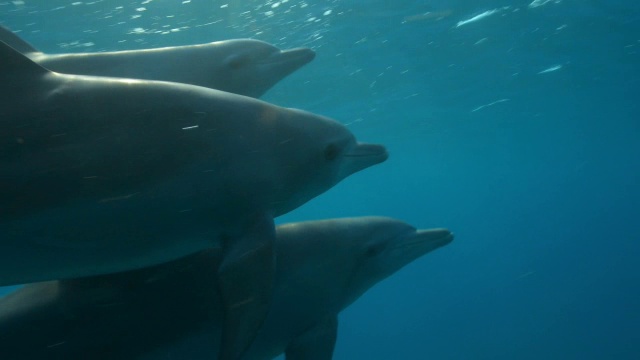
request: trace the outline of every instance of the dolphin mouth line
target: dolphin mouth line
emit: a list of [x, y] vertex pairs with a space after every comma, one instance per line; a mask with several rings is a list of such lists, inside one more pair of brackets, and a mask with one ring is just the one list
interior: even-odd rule
[[384, 146], [376, 144], [360, 143], [350, 152], [343, 154], [343, 157], [350, 158], [375, 157], [378, 157], [386, 159], [389, 155], [388, 152]]
[[431, 239], [417, 239], [410, 241], [397, 243], [393, 248], [396, 249], [400, 249], [413, 246], [420, 245], [437, 243], [448, 244], [453, 240], [454, 236], [453, 232], [449, 232], [443, 236], [437, 238]]
[[263, 61], [262, 64], [266, 65], [273, 64], [285, 64], [293, 62], [300, 62], [304, 64], [308, 63], [314, 59], [316, 55], [315, 51], [309, 48], [305, 48], [297, 48], [282, 50], [279, 52], [273, 54]]
[[381, 156], [388, 155], [384, 152], [380, 153], [362, 154], [345, 154], [342, 156], [346, 157], [350, 157], [355, 158], [362, 157]]

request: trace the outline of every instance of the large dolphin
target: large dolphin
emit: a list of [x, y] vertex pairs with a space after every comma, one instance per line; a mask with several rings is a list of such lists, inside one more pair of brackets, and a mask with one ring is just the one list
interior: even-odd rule
[[158, 48], [154, 49], [91, 53], [46, 54], [38, 50], [9, 30], [0, 25], [0, 40], [24, 54], [34, 61], [46, 68], [60, 73], [169, 81], [197, 85], [254, 97], [260, 97], [279, 81], [315, 58], [315, 52], [308, 48], [301, 48], [282, 50], [268, 43], [251, 39], [236, 39], [196, 45]]
[[275, 271], [273, 218], [297, 208], [351, 174], [387, 159], [384, 146], [358, 143], [346, 127], [333, 120], [299, 110], [282, 108], [247, 97], [186, 84], [59, 74], [42, 67], [0, 41], [0, 286], [4, 285], [110, 273], [163, 263], [221, 243], [224, 255], [218, 271], [226, 312], [221, 359], [237, 359], [247, 347], [266, 316]]
[[[169, 263], [146, 269], [117, 274], [73, 280], [56, 281], [29, 285], [0, 300], [0, 354], [12, 360], [41, 359], [215, 359], [215, 353], [210, 350], [218, 345], [222, 312], [220, 295], [211, 284], [217, 280], [211, 270], [220, 260], [219, 251], [209, 250]], [[417, 258], [452, 241], [453, 235], [445, 229], [418, 230], [398, 220], [380, 217], [363, 217], [304, 222], [278, 226], [276, 244], [278, 267], [270, 312], [262, 329], [246, 355], [245, 360], [266, 360], [285, 352], [287, 360], [331, 359], [337, 330], [337, 315], [374, 285]]]

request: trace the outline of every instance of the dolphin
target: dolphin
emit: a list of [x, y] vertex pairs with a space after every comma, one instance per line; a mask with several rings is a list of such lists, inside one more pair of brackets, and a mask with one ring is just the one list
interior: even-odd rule
[[224, 255], [217, 272], [225, 305], [225, 324], [221, 359], [237, 359], [250, 343], [266, 315], [275, 273], [274, 241], [275, 233], [273, 218], [293, 210], [350, 175], [387, 159], [386, 149], [380, 145], [359, 143], [346, 127], [333, 120], [296, 109], [285, 109], [256, 99], [191, 85], [166, 82], [60, 74], [47, 70], [0, 41], [0, 261], [0, 286], [111, 273], [139, 268], [172, 260], [220, 244]]
[[168, 47], [140, 50], [91, 53], [46, 54], [38, 50], [5, 27], [0, 26], [0, 40], [27, 56], [32, 60], [46, 68], [59, 73], [169, 81], [202, 86], [252, 97], [259, 97], [281, 80], [315, 58], [315, 52], [308, 48], [298, 48], [282, 50], [268, 43], [252, 39], [236, 39], [196, 45]]
[[[109, 275], [28, 285], [0, 300], [0, 353], [4, 358], [16, 360], [29, 359], [217, 359], [211, 349], [219, 346], [222, 309], [220, 294], [211, 285], [217, 278], [211, 270], [220, 260], [220, 251], [211, 249], [172, 262], [145, 269]], [[285, 352], [287, 360], [310, 359], [331, 359], [336, 338], [338, 313], [347, 307], [377, 283], [423, 255], [451, 242], [454, 234], [445, 229], [420, 230], [395, 219], [380, 217], [361, 217], [302, 222], [277, 226], [276, 248], [278, 265], [270, 311], [263, 327], [243, 359], [250, 360], [265, 360]]]

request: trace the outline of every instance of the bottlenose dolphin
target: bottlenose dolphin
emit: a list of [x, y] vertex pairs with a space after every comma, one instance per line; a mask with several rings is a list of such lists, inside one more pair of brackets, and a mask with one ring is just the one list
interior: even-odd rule
[[308, 48], [299, 48], [282, 50], [268, 43], [251, 39], [237, 39], [194, 45], [138, 50], [92, 53], [46, 54], [38, 50], [9, 30], [0, 25], [0, 40], [24, 54], [42, 66], [53, 71], [70, 74], [101, 76], [169, 81], [197, 85], [253, 97], [259, 97], [285, 77], [309, 62], [315, 57], [315, 52]]
[[218, 272], [225, 308], [222, 359], [237, 359], [248, 346], [266, 315], [275, 271], [273, 218], [293, 210], [355, 172], [384, 161], [388, 157], [384, 146], [358, 143], [346, 127], [333, 120], [299, 110], [282, 108], [251, 98], [196, 86], [175, 83], [59, 74], [47, 70], [0, 41], [0, 277], [0, 286], [126, 271], [165, 262], [220, 244], [224, 254]]
[[[176, 261], [145, 269], [110, 275], [29, 285], [0, 300], [0, 354], [11, 360], [34, 359], [216, 359], [212, 349], [218, 345], [222, 309], [220, 295], [212, 285], [217, 279], [211, 270], [220, 260], [220, 251], [206, 250]], [[243, 360], [270, 359], [285, 351], [287, 360], [308, 359], [331, 359], [337, 330], [337, 315], [374, 285], [417, 258], [452, 241], [453, 235], [446, 229], [418, 230], [398, 220], [380, 217], [363, 217], [304, 222], [278, 226], [276, 244], [278, 266], [270, 311], [262, 329]]]

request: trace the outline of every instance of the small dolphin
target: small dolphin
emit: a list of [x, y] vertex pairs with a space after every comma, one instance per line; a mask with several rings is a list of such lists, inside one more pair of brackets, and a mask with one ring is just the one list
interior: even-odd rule
[[0, 26], [0, 40], [24, 54], [42, 66], [56, 72], [71, 74], [168, 81], [197, 85], [253, 97], [259, 97], [281, 80], [315, 58], [315, 52], [308, 48], [299, 48], [282, 50], [268, 43], [251, 39], [236, 39], [196, 45], [158, 48], [152, 49], [94, 53], [44, 54], [6, 28]]
[[248, 97], [185, 84], [139, 80], [58, 74], [42, 67], [0, 41], [0, 286], [111, 273], [139, 268], [172, 260], [221, 244], [224, 255], [218, 270], [226, 312], [221, 359], [237, 359], [250, 343], [266, 315], [275, 273], [273, 218], [289, 212], [332, 187], [347, 176], [385, 160], [388, 156], [384, 146], [358, 143], [346, 127], [333, 120], [299, 110], [282, 108]]
[[[217, 280], [211, 269], [220, 261], [220, 251], [208, 250], [173, 262], [145, 269], [118, 274], [29, 285], [0, 300], [0, 354], [12, 360], [35, 359], [216, 359], [211, 349], [218, 346], [222, 309], [220, 295], [211, 284]], [[270, 359], [284, 352], [287, 360], [308, 359], [331, 359], [337, 332], [337, 315], [374, 285], [423, 255], [451, 242], [454, 236], [446, 229], [418, 230], [398, 220], [380, 217], [363, 217], [304, 222], [278, 226], [276, 244], [278, 266], [270, 311], [264, 326], [244, 358], [248, 360]]]

